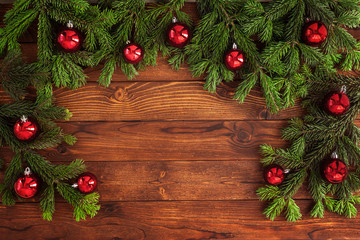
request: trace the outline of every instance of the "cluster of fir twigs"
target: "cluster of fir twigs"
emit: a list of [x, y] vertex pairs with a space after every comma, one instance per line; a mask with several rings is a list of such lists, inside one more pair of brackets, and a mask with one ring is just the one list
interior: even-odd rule
[[[97, 5], [90, 5], [86, 0], [71, 0], [67, 1], [55, 0], [47, 1], [17, 0], [11, 10], [6, 13], [4, 20], [6, 26], [0, 30], [0, 53], [10, 49], [20, 49], [18, 40], [35, 19], [38, 23], [38, 66], [51, 73], [53, 81], [57, 87], [77, 88], [84, 85], [87, 77], [82, 68], [96, 66], [101, 62], [105, 62], [98, 82], [107, 87], [110, 83], [115, 69], [119, 66], [125, 75], [131, 79], [138, 75], [138, 70], [143, 70], [146, 66], [155, 65], [158, 51], [162, 52], [163, 56], [170, 57], [169, 61], [177, 70], [185, 59], [184, 49], [177, 49], [168, 45], [164, 39], [167, 28], [171, 23], [172, 18], [175, 17], [191, 26], [191, 21], [188, 15], [180, 11], [184, 4], [185, 0], [172, 0], [166, 3], [158, 3], [145, 6], [146, 0], [109, 1], [105, 0], [99, 0]], [[85, 36], [83, 49], [74, 53], [63, 52], [56, 44], [56, 37], [59, 32], [70, 20], [74, 27], [82, 32]], [[126, 62], [122, 56], [122, 49], [128, 41], [140, 44], [145, 52], [144, 57], [140, 63], [135, 65]]]
[[[148, 66], [155, 66], [159, 50], [164, 57], [169, 57], [168, 61], [175, 69], [179, 69], [180, 65], [185, 61], [185, 54], [184, 49], [180, 49], [170, 46], [166, 41], [166, 32], [174, 17], [179, 21], [187, 24], [191, 27], [192, 23], [190, 17], [185, 13], [179, 10], [184, 6], [185, 0], [172, 0], [167, 2], [157, 3], [146, 5], [146, 0], [108, 1], [99, 1], [102, 8], [108, 11], [112, 11], [115, 17], [114, 24], [110, 29], [112, 40], [111, 46], [102, 56], [105, 61], [104, 67], [100, 76], [99, 82], [106, 86], [110, 84], [114, 72], [117, 66], [120, 66], [121, 70], [129, 79], [133, 79], [138, 74], [138, 70], [143, 70]], [[141, 62], [135, 65], [126, 62], [122, 56], [123, 47], [129, 42], [139, 44], [144, 50], [144, 56]]]
[[[99, 78], [99, 83], [106, 86], [110, 84], [115, 69], [119, 66], [130, 80], [148, 65], [155, 65], [158, 52], [169, 58], [169, 62], [177, 70], [186, 59], [195, 77], [206, 75], [205, 89], [215, 92], [218, 85], [223, 81], [232, 81], [239, 77], [241, 81], [235, 91], [234, 98], [242, 103], [253, 87], [259, 85], [263, 92], [268, 108], [273, 112], [292, 106], [296, 98], [306, 96], [308, 88], [309, 69], [324, 77], [335, 71], [334, 66], [340, 65], [342, 69], [349, 70], [358, 67], [360, 61], [359, 46], [351, 35], [347, 33], [344, 27], [352, 28], [360, 25], [359, 0], [279, 0], [262, 3], [257, 0], [199, 0], [197, 4], [200, 16], [200, 20], [194, 30], [194, 35], [190, 45], [182, 49], [172, 47], [166, 43], [166, 31], [173, 17], [191, 26], [192, 22], [189, 16], [181, 10], [186, 0], [161, 1], [147, 5], [145, 0], [131, 0], [119, 1], [99, 0], [97, 5], [91, 5], [84, 0], [70, 0], [65, 2], [58, 0], [45, 1], [17, 0], [13, 9], [7, 13], [4, 20], [6, 24], [5, 28], [0, 29], [0, 52], [6, 49], [19, 48], [18, 39], [34, 20], [38, 19], [38, 65], [51, 72], [55, 85], [73, 88], [81, 86], [85, 83], [86, 76], [83, 71], [83, 67], [96, 65], [104, 61], [104, 66]], [[55, 45], [56, 33], [70, 20], [86, 36], [83, 50], [75, 53], [64, 53]], [[301, 36], [302, 27], [308, 19], [321, 21], [328, 26], [329, 36], [319, 49], [302, 43]], [[223, 62], [225, 53], [232, 47], [234, 42], [245, 54], [246, 64], [240, 71], [234, 73], [226, 68]], [[127, 41], [135, 42], [141, 45], [145, 52], [143, 60], [135, 65], [125, 62], [122, 56], [122, 50]]]
[[[303, 119], [294, 119], [289, 122], [289, 126], [283, 130], [283, 139], [291, 142], [290, 148], [282, 149], [276, 149], [268, 145], [262, 145], [261, 150], [264, 157], [261, 162], [266, 166], [273, 164], [277, 164], [291, 170], [285, 178], [284, 182], [278, 186], [269, 185], [259, 188], [257, 192], [261, 200], [270, 201], [264, 212], [266, 216], [272, 220], [284, 212], [287, 221], [298, 221], [302, 216], [300, 209], [294, 201], [294, 196], [307, 179], [308, 188], [315, 203], [311, 211], [311, 217], [323, 217], [325, 209], [350, 218], [357, 215], [355, 204], [360, 204], [360, 196], [355, 194], [360, 188], [360, 150], [358, 146], [360, 137], [360, 130], [354, 123], [360, 108], [360, 93], [359, 78], [335, 74], [326, 80], [315, 74], [311, 78], [311, 91], [303, 103], [308, 113]], [[323, 179], [321, 172], [322, 162], [329, 157], [335, 151], [341, 160], [343, 160], [349, 170], [348, 176], [342, 183], [332, 184]], [[323, 105], [324, 97], [331, 91], [339, 91], [342, 86], [346, 86], [351, 105], [349, 110], [342, 116], [334, 117], [325, 112]]]
[[[57, 0], [46, 1], [38, 0], [18, 0], [14, 2], [13, 8], [6, 13], [4, 19], [5, 27], [0, 30], [0, 54], [4, 53], [8, 50], [20, 50], [19, 39], [28, 28], [35, 22], [37, 22], [37, 37], [38, 49], [37, 53], [38, 59], [37, 63], [38, 67], [51, 73], [52, 80], [56, 87], [60, 87], [77, 88], [84, 85], [87, 77], [83, 71], [83, 67], [95, 66], [102, 60], [103, 52], [106, 52], [111, 46], [111, 37], [109, 29], [114, 23], [115, 18], [112, 11], [102, 10], [96, 5], [90, 5], [86, 0], [71, 0], [67, 1]], [[83, 50], [73, 53], [67, 53], [61, 50], [56, 44], [57, 35], [62, 28], [64, 28], [69, 21], [85, 35]]]
[[[360, 23], [360, 9], [358, 0], [279, 0], [263, 3], [256, 0], [241, 0], [237, 1], [217, 0], [199, 0], [198, 5], [201, 19], [195, 30], [193, 41], [186, 49], [188, 60], [195, 77], [207, 73], [205, 88], [212, 92], [216, 91], [216, 86], [223, 81], [231, 81], [238, 75], [241, 80], [235, 92], [234, 98], [242, 102], [254, 86], [259, 85], [262, 89], [268, 108], [273, 112], [277, 112], [282, 109], [294, 105], [296, 98], [306, 96], [309, 85], [309, 73], [315, 72], [323, 79], [335, 71], [335, 66], [339, 64], [345, 70], [358, 69], [360, 60], [359, 46], [354, 38], [343, 27], [351, 28], [358, 27]], [[313, 20], [322, 21], [328, 28], [329, 33], [326, 41], [318, 48], [309, 46], [302, 42], [301, 36], [302, 28], [307, 20]], [[245, 53], [246, 63], [242, 70], [236, 73], [230, 71], [223, 65], [223, 57], [225, 52], [230, 49], [234, 42]], [[261, 43], [256, 45], [255, 41]]]
[[[55, 190], [68, 202], [74, 207], [74, 217], [76, 220], [85, 219], [87, 215], [94, 216], [99, 209], [98, 200], [99, 196], [97, 192], [85, 196], [72, 187], [68, 182], [86, 170], [86, 168], [82, 160], [76, 160], [67, 165], [54, 165], [44, 158], [35, 152], [35, 150], [44, 149], [55, 146], [63, 141], [68, 144], [72, 145], [76, 142], [76, 138], [70, 134], [65, 134], [61, 128], [56, 126], [53, 120], [68, 120], [71, 116], [68, 110], [52, 104], [52, 95], [47, 93], [48, 88], [45, 86], [51, 85], [48, 73], [38, 72], [37, 64], [25, 64], [23, 63], [19, 52], [10, 51], [2, 62], [0, 69], [0, 81], [3, 88], [13, 99], [11, 101], [4, 96], [3, 101], [7, 102], [0, 105], [0, 147], [7, 145], [14, 152], [14, 156], [6, 169], [4, 182], [0, 186], [0, 192], [2, 195], [2, 203], [5, 205], [15, 205], [17, 197], [14, 191], [14, 183], [24, 172], [26, 166], [30, 167], [33, 173], [42, 179], [41, 188], [40, 205], [43, 212], [43, 218], [47, 220], [52, 220], [52, 216], [55, 210]], [[40, 134], [33, 140], [29, 142], [20, 141], [14, 136], [13, 129], [14, 122], [24, 115], [31, 119], [36, 119], [41, 130]], [[39, 96], [34, 100], [28, 99], [26, 88], [29, 84], [33, 84], [38, 89]], [[0, 166], [5, 166], [2, 160]]]

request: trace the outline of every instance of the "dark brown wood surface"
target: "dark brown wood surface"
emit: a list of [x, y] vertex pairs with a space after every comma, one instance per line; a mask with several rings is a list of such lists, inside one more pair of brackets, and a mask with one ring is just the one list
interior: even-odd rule
[[[102, 66], [85, 70], [89, 76], [88, 83], [85, 87], [72, 91], [67, 89], [55, 89], [56, 103], [69, 109], [74, 117], [68, 122], [58, 122], [65, 132], [73, 134], [79, 139], [75, 147], [64, 144], [39, 152], [53, 162], [64, 163], [80, 158], [85, 160], [89, 170], [98, 176], [102, 207], [98, 215], [92, 219], [79, 222], [73, 220], [71, 207], [58, 196], [53, 223], [42, 220], [37, 197], [10, 207], [0, 206], [0, 239], [118, 239], [177, 240], [244, 239], [360, 239], [360, 223], [358, 219], [347, 219], [327, 212], [324, 219], [313, 219], [309, 217], [309, 210], [313, 203], [305, 187], [298, 192], [296, 199], [302, 209], [303, 219], [296, 223], [288, 223], [281, 217], [274, 222], [267, 220], [262, 212], [266, 203], [258, 202], [255, 190], [264, 184], [260, 162], [259, 145], [265, 143], [278, 147], [287, 146], [281, 139], [281, 131], [287, 124], [288, 119], [302, 116], [304, 111], [299, 104], [277, 115], [270, 114], [266, 109], [260, 89], [253, 90], [241, 106], [232, 99], [237, 82], [221, 84], [215, 93], [211, 94], [204, 90], [202, 78], [193, 78], [185, 64], [177, 73], [159, 56], [158, 66], [149, 68], [132, 81], [128, 81], [120, 70], [116, 71], [111, 85], [107, 88], [101, 87], [96, 82]], [[29, 62], [36, 60], [36, 28], [34, 25], [22, 38], [22, 47], [25, 59]], [[1, 150], [0, 156], [10, 161], [12, 154], [7, 148]], [[196, 17], [195, 4], [186, 4], [184, 9]], [[0, 89], [0, 103], [9, 102], [9, 98]], [[0, 5], [1, 17], [10, 5]], [[359, 38], [359, 31], [350, 31]], [[0, 171], [0, 180], [5, 175]]]

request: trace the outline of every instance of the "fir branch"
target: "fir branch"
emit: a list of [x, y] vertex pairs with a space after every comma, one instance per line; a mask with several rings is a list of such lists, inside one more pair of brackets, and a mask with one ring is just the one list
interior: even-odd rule
[[316, 218], [323, 218], [324, 216], [324, 214], [325, 208], [323, 203], [322, 200], [318, 200], [314, 206], [311, 210], [311, 217]]
[[302, 215], [300, 212], [300, 208], [298, 206], [292, 198], [289, 198], [287, 201], [285, 216], [287, 220], [287, 221], [292, 222], [296, 222], [296, 221], [301, 219]]
[[86, 215], [89, 215], [91, 217], [95, 216], [100, 207], [98, 204], [98, 201], [99, 197], [98, 193], [92, 193], [84, 196], [69, 185], [64, 183], [60, 183], [57, 185], [57, 189], [61, 196], [74, 207], [74, 217], [76, 221], [80, 221], [82, 219], [86, 219]]
[[273, 220], [281, 214], [284, 209], [286, 205], [286, 201], [285, 198], [281, 197], [277, 197], [270, 202], [266, 208], [265, 207], [264, 213], [266, 216], [268, 218], [273, 221]]
[[52, 216], [55, 211], [55, 195], [54, 186], [52, 185], [48, 185], [42, 194], [42, 199], [40, 203], [40, 206], [43, 212], [43, 219], [47, 220], [48, 221], [52, 221]]

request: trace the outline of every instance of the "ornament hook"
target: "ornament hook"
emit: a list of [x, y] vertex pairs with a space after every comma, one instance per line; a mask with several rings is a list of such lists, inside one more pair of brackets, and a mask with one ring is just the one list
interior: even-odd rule
[[73, 28], [74, 27], [72, 22], [71, 21], [70, 19], [68, 23], [67, 24], [68, 29], [69, 28]]
[[24, 175], [26, 175], [26, 176], [31, 174], [31, 171], [29, 167], [26, 167], [24, 171]]
[[335, 152], [334, 151], [331, 155], [331, 158], [336, 159], [338, 159], [338, 154]]
[[177, 18], [175, 17], [173, 17], [172, 20], [173, 24], [174, 23], [178, 22]]
[[233, 43], [232, 48], [234, 50], [238, 49], [237, 48], [237, 44], [235, 43]]
[[129, 44], [130, 44], [130, 40], [127, 40], [125, 43], [126, 45]]
[[342, 87], [341, 85], [340, 92], [345, 93], [346, 93], [347, 89], [345, 85], [343, 85]]

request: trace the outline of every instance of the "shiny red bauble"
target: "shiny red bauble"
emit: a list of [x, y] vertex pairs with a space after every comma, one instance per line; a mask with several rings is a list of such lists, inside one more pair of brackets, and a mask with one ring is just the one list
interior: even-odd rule
[[24, 141], [30, 141], [32, 140], [38, 135], [39, 129], [37, 122], [33, 119], [29, 119], [23, 116], [23, 117], [16, 122], [13, 129], [14, 134], [17, 139]]
[[346, 179], [348, 171], [346, 165], [340, 160], [336, 158], [332, 158], [328, 160], [326, 160], [323, 164], [322, 169], [322, 173], [324, 178], [331, 183], [340, 183], [344, 181]]
[[319, 21], [310, 21], [303, 26], [302, 32], [302, 36], [303, 40], [307, 45], [314, 46], [318, 46], [322, 44], [326, 39], [328, 35], [328, 31], [324, 23], [323, 23]]
[[335, 92], [331, 92], [325, 97], [324, 102], [324, 107], [326, 111], [330, 114], [334, 116], [338, 116], [342, 115], [349, 109], [350, 105], [350, 101], [347, 95], [343, 92], [337, 91], [333, 91]]
[[225, 54], [224, 59], [224, 63], [229, 70], [234, 71], [239, 70], [243, 65], [245, 61], [245, 59], [244, 55], [242, 51], [238, 49], [232, 49]]
[[139, 44], [135, 43], [129, 43], [124, 47], [123, 51], [123, 55], [126, 62], [133, 64], [135, 64], [141, 61], [143, 57], [144, 53], [143, 49], [142, 48]]
[[82, 46], [83, 42], [83, 38], [81, 33], [77, 30], [73, 28], [68, 28], [61, 30], [58, 34], [57, 38], [57, 42], [61, 49], [65, 52], [75, 52], [79, 50]]
[[192, 35], [192, 33], [190, 29], [186, 24], [178, 22], [174, 22], [176, 23], [171, 24], [168, 29], [167, 32], [167, 40], [170, 45], [174, 47], [181, 48], [187, 45], [191, 39]]
[[77, 183], [78, 189], [83, 193], [89, 193], [93, 192], [96, 188], [97, 184], [97, 180], [96, 177], [91, 173], [87, 172], [82, 174], [78, 177]]
[[270, 184], [275, 186], [281, 184], [283, 181], [285, 177], [285, 175], [284, 171], [282, 167], [277, 165], [271, 165], [265, 169], [264, 174], [265, 181]]
[[23, 198], [30, 198], [36, 195], [36, 194], [39, 190], [40, 186], [40, 182], [38, 178], [32, 174], [28, 174], [30, 175], [25, 175], [21, 177], [15, 182], [14, 187], [15, 191], [17, 195]]

